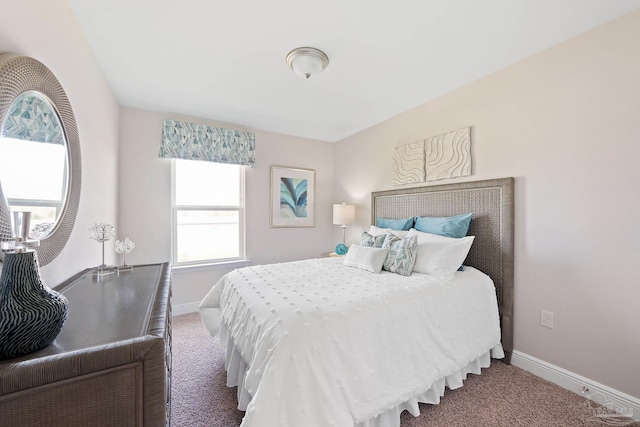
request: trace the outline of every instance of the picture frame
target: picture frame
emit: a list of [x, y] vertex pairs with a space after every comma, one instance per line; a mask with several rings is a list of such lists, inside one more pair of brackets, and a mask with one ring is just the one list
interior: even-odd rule
[[315, 170], [271, 165], [271, 188], [270, 227], [315, 227]]

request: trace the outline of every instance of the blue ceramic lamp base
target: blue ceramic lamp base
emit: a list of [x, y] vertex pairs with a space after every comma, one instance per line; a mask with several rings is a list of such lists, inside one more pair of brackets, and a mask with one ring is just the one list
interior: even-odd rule
[[335, 249], [335, 253], [339, 255], [343, 255], [347, 253], [348, 249], [347, 247], [344, 243], [340, 243], [336, 245]]

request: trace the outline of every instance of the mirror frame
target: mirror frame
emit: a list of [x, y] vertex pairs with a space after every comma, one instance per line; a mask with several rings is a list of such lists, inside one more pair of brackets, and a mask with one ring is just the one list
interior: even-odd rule
[[[30, 57], [8, 53], [0, 55], [0, 127], [4, 124], [7, 111], [16, 97], [24, 92], [31, 90], [40, 92], [48, 97], [62, 124], [67, 145], [68, 155], [68, 187], [62, 211], [52, 232], [40, 241], [40, 246], [36, 249], [38, 256], [39, 264], [43, 266], [48, 264], [56, 258], [65, 246], [68, 240], [75, 223], [79, 204], [81, 184], [81, 165], [80, 144], [76, 121], [70, 103], [62, 86], [55, 76], [45, 65]], [[11, 228], [11, 224], [5, 224], [6, 220], [5, 216], [0, 214], [0, 229], [7, 227]]]

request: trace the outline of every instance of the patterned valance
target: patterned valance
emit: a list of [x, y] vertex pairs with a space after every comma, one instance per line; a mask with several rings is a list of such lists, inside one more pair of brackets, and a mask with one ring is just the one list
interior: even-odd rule
[[65, 140], [64, 133], [59, 118], [49, 103], [38, 97], [29, 92], [19, 96], [11, 105], [7, 113], [2, 132], [3, 137], [36, 142], [41, 142], [65, 145]]
[[192, 160], [200, 160], [220, 163], [244, 165], [252, 167], [255, 162], [255, 133], [240, 131], [204, 125], [172, 120], [164, 120], [162, 139], [159, 156], [163, 158], [174, 158]]

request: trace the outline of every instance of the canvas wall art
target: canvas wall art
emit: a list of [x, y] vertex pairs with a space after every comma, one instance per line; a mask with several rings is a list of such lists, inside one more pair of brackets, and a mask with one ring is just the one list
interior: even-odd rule
[[470, 149], [471, 141], [471, 132], [470, 127], [465, 127], [460, 129], [437, 136], [429, 138], [425, 140], [425, 180], [430, 181], [467, 176], [471, 175], [471, 153]]
[[467, 176], [471, 175], [471, 127], [465, 127], [460, 129], [410, 144], [404, 145], [393, 150], [392, 159], [392, 185], [396, 186], [401, 185]]
[[315, 226], [315, 170], [275, 166], [271, 166], [271, 204], [270, 227], [311, 227]]
[[394, 149], [392, 157], [392, 184], [396, 186], [398, 185], [425, 182], [425, 145], [423, 140], [419, 142], [402, 146]]

